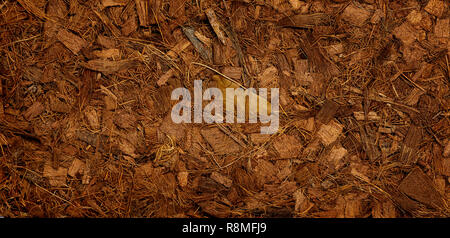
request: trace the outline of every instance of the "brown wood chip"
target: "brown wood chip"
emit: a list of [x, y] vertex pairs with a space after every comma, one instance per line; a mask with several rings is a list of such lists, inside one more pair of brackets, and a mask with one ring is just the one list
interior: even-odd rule
[[91, 60], [85, 63], [82, 63], [82, 66], [92, 70], [101, 72], [106, 74], [110, 74], [119, 71], [127, 69], [132, 66], [135, 61], [131, 59], [122, 60], [118, 61], [114, 61], [102, 59], [94, 59], [96, 60]]
[[405, 138], [403, 144], [400, 154], [401, 159], [405, 164], [410, 165], [416, 163], [417, 159], [417, 152], [419, 144], [422, 140], [422, 129], [416, 126], [412, 125], [411, 125]]
[[64, 29], [61, 29], [57, 34], [57, 39], [62, 42], [65, 46], [75, 54], [78, 54], [80, 50], [86, 46], [88, 44], [85, 40], [78, 36]]
[[428, 176], [423, 173], [421, 169], [415, 167], [403, 180], [399, 186], [399, 190], [413, 199], [418, 201], [424, 204], [432, 207], [439, 208], [443, 206], [443, 201], [441, 196], [434, 186], [432, 180]]
[[280, 156], [281, 159], [294, 158], [295, 158], [300, 154], [302, 147], [301, 143], [299, 141], [296, 137], [289, 135], [283, 135], [278, 138], [274, 139], [273, 145]]
[[26, 110], [23, 115], [24, 115], [25, 119], [30, 120], [39, 115], [43, 112], [44, 112], [45, 108], [43, 104], [39, 102], [36, 102]]
[[217, 154], [232, 154], [240, 151], [240, 146], [233, 140], [217, 128], [215, 126], [214, 128], [204, 129], [201, 132], [201, 134], [210, 145]]
[[316, 117], [316, 119], [324, 124], [328, 124], [337, 112], [339, 108], [338, 104], [332, 101], [329, 100], [325, 102], [325, 103], [319, 112]]
[[311, 28], [318, 25], [322, 25], [330, 22], [331, 18], [330, 16], [324, 13], [317, 13], [313, 14], [303, 14], [292, 16], [286, 17], [278, 21], [277, 24], [281, 26], [288, 27], [309, 28]]

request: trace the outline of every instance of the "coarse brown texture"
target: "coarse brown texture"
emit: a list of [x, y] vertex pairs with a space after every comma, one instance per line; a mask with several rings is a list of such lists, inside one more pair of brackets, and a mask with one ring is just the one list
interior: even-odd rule
[[[445, 0], [338, 0], [236, 0], [232, 1], [140, 0], [13, 0], [0, 2], [0, 216], [13, 217], [358, 217], [448, 217], [450, 192], [450, 27], [449, 2]], [[261, 123], [221, 124], [191, 123], [175, 124], [169, 114], [176, 101], [170, 99], [173, 88], [186, 87], [192, 92], [194, 80], [203, 80], [203, 89], [219, 86], [217, 82], [256, 88], [280, 88], [280, 128], [275, 135], [260, 135]], [[215, 80], [220, 73], [235, 82], [221, 81]]]

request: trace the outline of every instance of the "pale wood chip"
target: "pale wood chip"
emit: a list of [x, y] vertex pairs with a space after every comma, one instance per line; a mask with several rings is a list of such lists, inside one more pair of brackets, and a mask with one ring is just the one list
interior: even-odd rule
[[278, 77], [278, 70], [275, 66], [271, 65], [265, 69], [262, 73], [262, 74], [258, 76], [259, 86], [263, 88], [269, 88], [270, 84], [271, 85], [277, 84], [279, 80]]
[[170, 51], [165, 54], [173, 59], [177, 58], [179, 54], [185, 50], [185, 49], [191, 45], [191, 43], [190, 41], [186, 39], [183, 39], [177, 43], [174, 47], [169, 50]]
[[233, 79], [239, 80], [241, 78], [242, 74], [242, 69], [239, 67], [225, 67], [222, 72], [225, 75]]
[[296, 137], [289, 135], [283, 135], [273, 141], [273, 145], [280, 156], [280, 158], [284, 159], [289, 158], [295, 158], [300, 154], [302, 147], [301, 143], [300, 142]]
[[433, 15], [439, 18], [442, 17], [447, 10], [448, 6], [448, 0], [447, 2], [443, 0], [429, 0], [427, 4], [424, 9], [424, 10]]
[[411, 125], [405, 138], [404, 141], [400, 154], [401, 161], [408, 165], [414, 164], [417, 160], [417, 156], [418, 146], [420, 142], [423, 138], [422, 137], [422, 129], [416, 126], [412, 125]]
[[119, 49], [115, 49], [113, 48], [111, 49], [97, 50], [92, 52], [94, 56], [99, 58], [106, 59], [117, 59], [120, 57], [120, 53]]
[[[377, 121], [381, 120], [381, 117], [377, 115], [377, 113], [373, 111], [369, 111], [367, 115], [367, 119], [370, 121]], [[360, 121], [364, 121], [365, 119], [365, 117], [364, 112], [360, 111], [359, 112], [355, 112], [353, 113], [356, 120]]]
[[295, 191], [293, 195], [295, 200], [295, 211], [301, 213], [305, 212], [306, 211], [311, 207], [311, 203], [308, 198], [304, 195], [304, 193], [302, 189], [297, 189], [299, 190]]
[[127, 0], [101, 0], [101, 4], [103, 8], [118, 6], [126, 6]]
[[347, 150], [340, 145], [333, 147], [329, 154], [328, 159], [328, 166], [332, 167], [334, 170], [338, 170], [344, 166], [344, 164], [342, 160], [347, 154]]
[[74, 159], [71, 165], [68, 170], [67, 174], [72, 177], [76, 177], [76, 175], [80, 174], [84, 174], [85, 166], [86, 166], [84, 162], [78, 159]]
[[61, 187], [66, 185], [66, 183], [67, 169], [62, 167], [55, 169], [48, 163], [47, 162], [44, 166], [43, 176], [48, 178], [49, 180], [50, 185], [54, 187]]
[[162, 86], [166, 84], [169, 79], [174, 76], [174, 70], [172, 69], [170, 69], [166, 72], [158, 79], [157, 84], [158, 86]]
[[186, 187], [188, 183], [188, 179], [189, 173], [187, 172], [179, 172], [177, 175], [177, 179], [180, 186], [182, 187]]
[[343, 128], [343, 126], [334, 120], [333, 120], [326, 124], [322, 125], [317, 133], [317, 135], [321, 142], [325, 145], [329, 145], [335, 141], [336, 141], [339, 136], [341, 135]]
[[99, 130], [100, 128], [100, 123], [99, 114], [98, 114], [96, 109], [92, 107], [88, 107], [87, 109], [86, 107], [84, 114], [87, 121], [92, 130]]

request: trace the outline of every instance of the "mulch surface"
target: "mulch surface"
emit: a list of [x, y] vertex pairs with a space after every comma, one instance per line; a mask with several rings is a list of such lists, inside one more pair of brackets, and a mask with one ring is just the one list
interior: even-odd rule
[[[237, 0], [233, 1], [141, 0], [26, 0], [10, 1], [0, 2], [0, 216], [11, 217], [343, 217], [448, 217], [450, 192], [450, 8], [447, 0], [416, 0], [398, 1], [376, 0]], [[171, 119], [171, 109], [177, 102], [171, 99], [172, 89], [184, 87], [192, 91], [195, 80], [203, 80], [203, 88], [216, 87], [221, 77], [249, 88], [280, 88], [280, 125], [277, 133], [268, 136], [260, 133], [261, 123], [189, 123], [175, 124]]]

